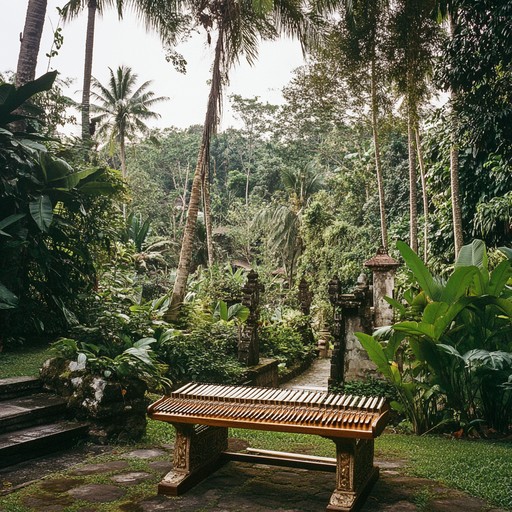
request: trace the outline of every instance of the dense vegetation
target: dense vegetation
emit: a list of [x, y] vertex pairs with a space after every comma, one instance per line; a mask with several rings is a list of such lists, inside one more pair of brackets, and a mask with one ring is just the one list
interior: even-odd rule
[[[401, 408], [417, 432], [424, 432], [445, 420], [464, 428], [483, 418], [495, 431], [508, 432], [511, 394], [511, 320], [510, 249], [496, 250], [509, 243], [512, 226], [511, 45], [510, 3], [488, 0], [444, 2], [340, 2], [333, 17], [322, 11], [322, 3], [242, 3], [242, 9], [224, 9], [224, 1], [180, 3], [170, 15], [167, 1], [124, 2], [160, 30], [163, 40], [172, 42], [192, 29], [218, 30], [205, 125], [151, 131], [145, 123], [156, 116], [157, 102], [147, 81], [138, 86], [135, 70], [118, 66], [107, 85], [91, 79], [90, 61], [85, 68], [81, 140], [68, 140], [57, 131], [69, 119], [64, 110], [69, 104], [51, 72], [33, 81], [38, 48], [25, 41], [15, 84], [2, 80], [0, 95], [0, 341], [7, 349], [31, 339], [56, 340], [54, 350], [62, 357], [75, 358], [109, 378], [143, 377], [154, 389], [191, 378], [236, 383], [243, 373], [235, 350], [246, 316], [240, 304], [248, 267], [257, 270], [261, 283], [260, 322], [263, 354], [278, 358], [284, 371], [311, 356], [314, 341], [308, 327], [323, 328], [331, 319], [326, 285], [335, 273], [349, 292], [366, 261], [380, 245], [407, 262], [415, 277], [402, 269], [395, 306], [398, 321], [384, 336], [365, 339], [368, 350], [397, 389]], [[278, 106], [235, 95], [230, 99], [242, 127], [215, 134], [222, 90], [232, 64], [242, 55], [254, 61], [258, 37], [274, 39], [281, 30], [300, 37], [309, 57], [284, 90], [284, 105]], [[310, 316], [299, 309], [298, 284], [303, 277], [314, 296]], [[484, 257], [461, 265], [460, 260], [475, 237]], [[71, 0], [62, 13], [67, 18], [79, 15], [84, 3]], [[89, 5], [90, 18], [114, 1]], [[44, 13], [28, 11], [37, 22], [44, 23]], [[184, 62], [170, 49], [170, 59], [179, 65]], [[434, 101], [443, 92], [448, 101]]]

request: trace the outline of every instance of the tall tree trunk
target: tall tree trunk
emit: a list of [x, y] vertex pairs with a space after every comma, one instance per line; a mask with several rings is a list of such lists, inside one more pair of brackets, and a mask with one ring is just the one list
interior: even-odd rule
[[452, 128], [450, 154], [450, 174], [451, 194], [454, 241], [455, 258], [458, 254], [463, 245], [463, 240], [462, 219], [460, 201], [459, 172], [459, 168], [458, 147], [455, 132], [456, 128]]
[[92, 69], [94, 42], [95, 24], [97, 5], [97, 0], [89, 0], [88, 5], [88, 16], [86, 32], [86, 42], [84, 67], [83, 88], [81, 110], [82, 136], [82, 140], [87, 148], [91, 140], [90, 128], [90, 97]]
[[[122, 175], [123, 180], [126, 180], [127, 176], [126, 159], [126, 153], [125, 138], [123, 133], [121, 133], [119, 138], [120, 146], [119, 154], [120, 158]], [[127, 215], [127, 204], [123, 201], [122, 207], [123, 217], [126, 221]]]
[[188, 184], [189, 180], [190, 164], [188, 160], [187, 159], [187, 164], [184, 183], [183, 188], [182, 200], [182, 204], [179, 221], [179, 223], [178, 224], [180, 228], [183, 224], [183, 223], [185, 216], [185, 212], [187, 208], [187, 202]]
[[127, 178], [126, 157], [126, 150], [125, 139], [124, 135], [121, 135], [119, 140], [120, 146], [119, 152], [121, 167], [122, 174], [123, 180]]
[[423, 208], [424, 218], [423, 235], [424, 239], [423, 258], [424, 262], [428, 263], [428, 222], [429, 218], [428, 205], [428, 194], [426, 180], [426, 174], [424, 162], [418, 123], [416, 121], [415, 128], [415, 133], [416, 145], [422, 188]]
[[207, 247], [208, 259], [208, 264], [210, 268], [213, 265], [214, 261], [214, 250], [213, 245], [212, 226], [211, 213], [210, 190], [210, 186], [208, 172], [206, 172], [203, 177], [202, 186], [203, 191], [204, 209], [204, 217], [206, 232]]
[[[452, 107], [451, 118], [451, 135], [450, 158], [450, 177], [451, 191], [452, 217], [454, 240], [454, 245], [455, 259], [463, 245], [463, 241], [462, 218], [460, 200], [459, 173], [459, 152], [457, 140], [458, 134], [458, 128], [457, 115], [453, 108], [454, 101], [456, 97], [455, 91], [451, 91], [451, 103]], [[448, 17], [450, 34], [453, 36], [455, 25], [454, 17], [450, 14]]]
[[413, 107], [409, 98], [408, 105], [408, 113], [407, 117], [408, 129], [408, 145], [409, 167], [409, 212], [410, 214], [409, 237], [410, 248], [416, 252], [418, 251], [417, 226], [417, 183], [416, 160], [416, 154], [414, 128]]
[[248, 206], [249, 202], [249, 191], [250, 171], [250, 166], [248, 166], [246, 172], [246, 176], [245, 195], [245, 205]]
[[168, 321], [173, 321], [177, 319], [179, 311], [185, 297], [187, 282], [190, 271], [193, 244], [201, 195], [201, 185], [204, 177], [208, 170], [210, 143], [211, 137], [218, 123], [219, 107], [222, 89], [221, 68], [221, 61], [223, 54], [223, 26], [219, 30], [212, 73], [212, 78], [200, 149], [189, 198], [188, 212], [183, 235], [179, 261], [170, 304], [164, 318]]
[[40, 45], [47, 7], [47, 0], [29, 0], [26, 15], [23, 33], [21, 37], [20, 53], [19, 54], [16, 73], [16, 86], [19, 87], [35, 79], [36, 68]]
[[372, 122], [373, 139], [375, 158], [375, 163], [379, 200], [380, 218], [381, 228], [381, 239], [382, 247], [387, 249], [388, 245], [388, 239], [385, 206], [385, 201], [383, 179], [380, 152], [380, 147], [378, 133], [378, 107], [376, 87], [376, 80], [375, 57], [371, 61], [371, 100]]

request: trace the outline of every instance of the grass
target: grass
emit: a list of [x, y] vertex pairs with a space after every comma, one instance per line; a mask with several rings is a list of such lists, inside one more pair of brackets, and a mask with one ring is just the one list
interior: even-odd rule
[[406, 472], [411, 475], [439, 481], [450, 487], [459, 489], [498, 506], [512, 509], [512, 443], [508, 441], [462, 440], [430, 436], [418, 436], [391, 434], [381, 436], [376, 443], [376, 455], [385, 458], [401, 458], [407, 461]]
[[43, 362], [51, 356], [48, 345], [40, 346], [16, 348], [18, 349], [6, 352], [0, 352], [0, 378], [23, 376], [38, 376], [40, 368]]

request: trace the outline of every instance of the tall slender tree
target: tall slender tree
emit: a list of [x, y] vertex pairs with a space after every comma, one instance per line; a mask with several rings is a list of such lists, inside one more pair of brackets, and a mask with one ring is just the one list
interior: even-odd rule
[[127, 178], [126, 157], [126, 141], [133, 138], [138, 134], [149, 132], [145, 121], [158, 118], [161, 116], [150, 109], [157, 103], [169, 99], [165, 97], [156, 97], [154, 92], [148, 90], [152, 82], [148, 81], [136, 86], [138, 75], [133, 73], [131, 67], [119, 66], [115, 72], [109, 67], [110, 77], [108, 85], [103, 85], [96, 79], [92, 77], [92, 86], [96, 90], [92, 92], [92, 99], [99, 102], [91, 105], [92, 112], [98, 115], [93, 119], [98, 123], [97, 134], [107, 136], [112, 147], [118, 145], [123, 178]]
[[[379, 53], [382, 42], [386, 16], [387, 0], [342, 0], [342, 15], [339, 27], [341, 47], [345, 56], [352, 64], [352, 68], [364, 72], [364, 68], [369, 69], [370, 102], [375, 168], [379, 200], [381, 231], [381, 245], [387, 249], [388, 241], [384, 187], [379, 132], [379, 112], [378, 89], [382, 82], [383, 68], [383, 54]], [[356, 80], [352, 80], [353, 86], [357, 83], [358, 88], [361, 84]]]
[[84, 63], [84, 70], [82, 91], [81, 114], [81, 132], [82, 140], [85, 146], [89, 146], [91, 138], [90, 113], [90, 100], [93, 60], [95, 28], [96, 16], [97, 13], [102, 13], [105, 9], [115, 7], [117, 11], [119, 19], [122, 19], [123, 8], [125, 3], [124, 0], [69, 0], [61, 10], [61, 15], [64, 21], [69, 21], [79, 16], [83, 10], [87, 10], [87, 20]]
[[28, 4], [23, 32], [20, 37], [21, 41], [20, 49], [16, 73], [16, 85], [19, 87], [30, 81], [34, 80], [35, 76], [40, 43], [46, 14], [47, 4], [47, 0], [29, 0]]
[[[407, 123], [409, 163], [409, 213], [410, 217], [409, 244], [414, 251], [418, 251], [417, 186], [417, 161], [423, 159], [418, 154], [422, 149], [417, 143], [417, 132], [419, 124], [419, 117], [420, 107], [428, 95], [428, 89], [427, 78], [432, 70], [434, 55], [438, 48], [439, 36], [439, 28], [432, 16], [434, 8], [434, 1], [424, 0], [398, 0], [392, 4], [388, 31], [389, 39], [387, 45], [391, 76], [399, 92], [404, 98], [405, 112]], [[424, 186], [423, 193], [427, 194]]]

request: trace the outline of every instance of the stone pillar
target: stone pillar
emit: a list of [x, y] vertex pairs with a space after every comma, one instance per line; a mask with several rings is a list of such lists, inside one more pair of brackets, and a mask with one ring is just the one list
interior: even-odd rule
[[343, 334], [342, 314], [340, 301], [341, 293], [341, 284], [338, 276], [334, 276], [329, 283], [328, 289], [330, 302], [333, 308], [333, 318], [331, 326], [331, 334], [333, 341], [333, 348], [331, 358], [331, 363], [330, 376], [328, 380], [328, 385], [329, 389], [333, 386], [343, 383], [344, 377], [344, 362], [345, 346]]
[[300, 309], [304, 315], [309, 315], [312, 301], [312, 294], [309, 288], [307, 281], [303, 278], [302, 278], [299, 284], [299, 291], [298, 295], [300, 304]]
[[373, 303], [374, 311], [373, 318], [374, 328], [393, 324], [393, 311], [391, 305], [383, 298], [388, 297], [393, 297], [394, 283], [394, 277], [396, 269], [401, 264], [389, 256], [386, 249], [381, 246], [375, 256], [364, 263], [364, 265], [372, 270], [373, 276]]
[[243, 327], [238, 348], [238, 360], [248, 366], [258, 365], [259, 361], [259, 343], [258, 332], [259, 310], [259, 295], [263, 288], [258, 279], [258, 274], [252, 269], [247, 276], [247, 281], [242, 291], [243, 293], [242, 304], [249, 309], [249, 315]]
[[352, 294], [341, 294], [340, 289], [340, 283], [337, 277], [329, 282], [329, 297], [334, 310], [334, 318], [332, 332], [334, 343], [334, 348], [332, 353], [330, 378], [328, 383], [330, 388], [344, 384], [345, 380], [353, 380], [363, 378], [375, 371], [375, 367], [353, 333], [358, 332], [372, 333], [372, 327], [370, 308], [371, 298], [365, 276], [361, 275], [358, 280], [357, 286]]

